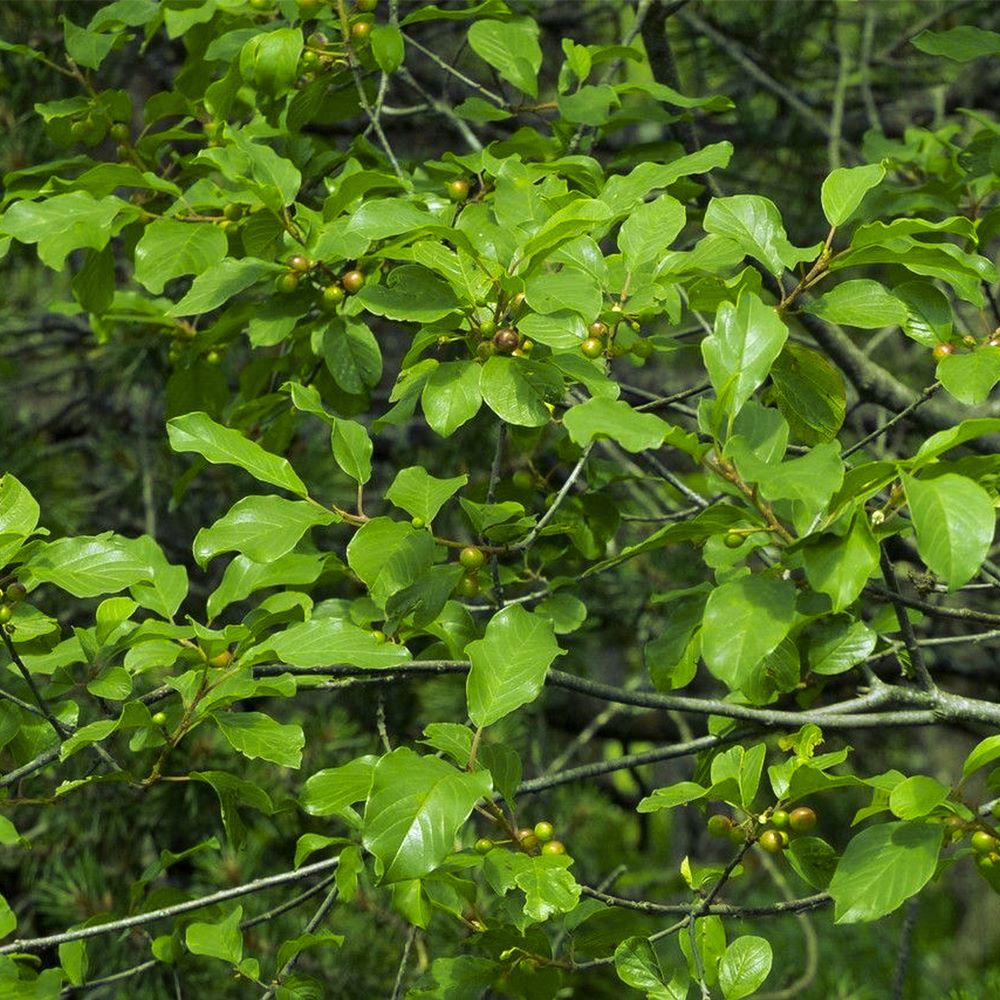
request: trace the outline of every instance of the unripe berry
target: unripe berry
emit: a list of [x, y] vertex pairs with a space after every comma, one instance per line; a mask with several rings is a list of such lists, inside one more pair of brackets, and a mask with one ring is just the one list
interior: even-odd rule
[[817, 817], [815, 812], [811, 808], [803, 806], [795, 809], [789, 815], [789, 825], [792, 830], [797, 833], [806, 833], [812, 830], [817, 824]]
[[553, 824], [547, 821], [539, 821], [534, 828], [534, 833], [537, 838], [544, 843], [546, 843], [553, 840], [555, 832]]
[[467, 546], [459, 552], [459, 562], [465, 569], [471, 572], [477, 571], [485, 564], [486, 558], [482, 550], [474, 546]]

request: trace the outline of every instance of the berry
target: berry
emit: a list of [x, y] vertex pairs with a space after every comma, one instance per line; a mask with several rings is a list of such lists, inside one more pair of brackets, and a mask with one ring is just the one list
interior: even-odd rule
[[24, 599], [27, 593], [25, 586], [18, 582], [12, 582], [6, 589], [3, 595], [8, 603], [13, 604]]
[[452, 200], [458, 202], [463, 201], [468, 197], [469, 191], [469, 182], [463, 178], [455, 178], [446, 183], [446, 189], [449, 196]]
[[595, 338], [602, 338], [606, 336], [608, 332], [608, 328], [606, 324], [598, 319], [588, 325], [588, 336]]
[[541, 842], [534, 832], [530, 830], [519, 838], [521, 848], [523, 852], [530, 853], [535, 852], [541, 846]]
[[365, 275], [359, 270], [355, 269], [345, 273], [341, 279], [344, 290], [348, 293], [353, 294], [359, 291], [365, 285]]
[[474, 849], [479, 855], [485, 855], [495, 847], [494, 842], [488, 838], [481, 838], [476, 841]]
[[355, 41], [360, 42], [365, 42], [370, 36], [374, 24], [370, 21], [357, 21], [351, 27], [351, 34]]
[[322, 308], [332, 311], [345, 300], [345, 293], [343, 288], [338, 284], [331, 284], [323, 289], [322, 296]]
[[581, 342], [580, 349], [586, 358], [596, 359], [604, 353], [604, 345], [602, 341], [595, 337], [588, 337]]
[[781, 831], [770, 829], [765, 831], [760, 837], [758, 842], [762, 848], [769, 853], [774, 854], [779, 854], [784, 850], [785, 844]]
[[477, 345], [475, 353], [477, 358], [481, 361], [486, 361], [494, 352], [493, 342], [485, 341]]
[[0, 624], [7, 624], [13, 618], [13, 609], [9, 604], [5, 603], [0, 604]]
[[459, 581], [456, 587], [456, 592], [460, 597], [467, 598], [472, 598], [478, 595], [480, 590], [478, 581], [475, 576], [469, 575], [464, 575]]
[[541, 842], [546, 843], [553, 840], [555, 833], [554, 827], [552, 823], [547, 821], [539, 821], [534, 828], [534, 834]]
[[227, 649], [209, 659], [208, 662], [209, 666], [220, 668], [227, 667], [232, 661], [233, 657], [231, 652]]
[[217, 365], [221, 363], [222, 355], [218, 350], [210, 350], [205, 356], [206, 363], [213, 365]]
[[775, 810], [771, 813], [770, 820], [771, 825], [777, 829], [782, 830], [787, 829], [789, 825], [789, 814], [784, 810]]
[[498, 330], [492, 339], [495, 347], [498, 352], [505, 354], [511, 354], [520, 345], [520, 338], [516, 330], [509, 327]]
[[725, 838], [729, 836], [733, 826], [732, 822], [729, 817], [721, 814], [714, 814], [708, 818], [707, 825], [708, 833], [713, 836], [721, 838]]
[[497, 329], [495, 321], [491, 319], [485, 319], [479, 325], [480, 333], [485, 338], [490, 338], [493, 336]]
[[288, 259], [288, 266], [294, 271], [302, 273], [309, 271], [312, 267], [312, 263], [307, 257], [300, 255], [294, 255]]
[[110, 129], [110, 135], [117, 143], [128, 143], [131, 137], [129, 129], [127, 125], [119, 122], [112, 125]]
[[376, 644], [382, 644], [386, 642], [387, 638], [386, 633], [379, 629], [373, 629], [370, 634]]
[[249, 0], [251, 7], [258, 11], [265, 11], [270, 9], [271, 5], [271, 0]]
[[556, 840], [552, 840], [541, 845], [541, 853], [545, 855], [565, 855], [566, 851], [565, 845], [560, 841]]
[[534, 484], [534, 478], [528, 470], [522, 469], [515, 471], [512, 477], [512, 483], [514, 487], [520, 490], [528, 490], [533, 488]]
[[359, 12], [370, 13], [376, 11], [378, 4], [378, 0], [356, 0], [356, 8]]
[[970, 841], [970, 845], [977, 854], [986, 855], [996, 850], [1000, 844], [996, 837], [983, 830], [978, 830], [973, 833]]
[[812, 830], [816, 826], [817, 820], [816, 813], [811, 808], [803, 806], [795, 809], [789, 815], [789, 825], [792, 831], [799, 833], [806, 833]]
[[936, 361], [940, 361], [954, 353], [955, 347], [951, 343], [945, 342], [939, 342], [933, 349], [933, 356]]
[[725, 546], [730, 549], [735, 549], [740, 547], [745, 541], [745, 536], [737, 532], [732, 531], [725, 534], [723, 541]]
[[480, 569], [485, 564], [486, 558], [484, 553], [478, 548], [474, 546], [466, 546], [459, 554], [459, 561], [464, 568], [470, 572], [474, 572]]
[[419, 516], [413, 516], [411, 519], [411, 526], [416, 529], [422, 529], [426, 527], [426, 522], [424, 518]]
[[293, 292], [297, 289], [299, 282], [299, 275], [294, 272], [287, 272], [278, 276], [275, 283], [278, 291], [284, 294], [289, 294]]
[[84, 120], [78, 120], [73, 123], [70, 128], [71, 137], [75, 140], [81, 140], [85, 138], [90, 128], [90, 126], [88, 122]]
[[327, 36], [320, 32], [314, 32], [307, 37], [306, 44], [311, 48], [324, 50], [328, 42]]
[[228, 203], [223, 210], [223, 214], [226, 220], [233, 221], [237, 221], [243, 217], [244, 210], [242, 205], [235, 203]]
[[151, 720], [152, 724], [163, 728], [167, 721], [166, 713], [159, 711], [152, 715]]

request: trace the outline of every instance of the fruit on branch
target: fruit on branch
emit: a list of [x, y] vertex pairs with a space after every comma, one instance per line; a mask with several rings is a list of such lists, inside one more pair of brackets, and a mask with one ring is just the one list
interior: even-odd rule
[[232, 222], [240, 220], [243, 216], [244, 212], [243, 206], [237, 203], [228, 203], [223, 210], [223, 214], [225, 219]]
[[758, 841], [763, 850], [772, 854], [779, 854], [784, 850], [786, 842], [782, 831], [771, 829], [763, 831]]
[[3, 591], [3, 596], [6, 602], [10, 604], [16, 603], [24, 599], [27, 593], [25, 586], [18, 582], [13, 582]]
[[277, 290], [283, 294], [290, 294], [298, 288], [299, 281], [299, 277], [298, 273], [292, 272], [287, 272], [278, 276], [275, 283]]
[[351, 27], [351, 35], [356, 42], [362, 43], [368, 40], [371, 34], [373, 27], [373, 21], [364, 20], [355, 22]]
[[476, 841], [474, 848], [476, 852], [481, 855], [484, 855], [494, 848], [495, 844], [490, 838], [481, 838]]
[[596, 338], [602, 338], [606, 336], [608, 332], [608, 326], [602, 321], [596, 320], [588, 325], [588, 336]]
[[706, 826], [709, 834], [715, 837], [726, 838], [730, 836], [730, 833], [733, 828], [733, 824], [730, 818], [722, 814], [714, 814], [708, 818]]
[[945, 342], [940, 342], [933, 347], [933, 356], [936, 361], [940, 361], [955, 353], [955, 347], [951, 343]]
[[723, 542], [725, 546], [730, 549], [735, 549], [740, 547], [746, 539], [746, 536], [738, 532], [730, 531], [724, 537]]
[[447, 192], [452, 201], [459, 202], [464, 201], [468, 196], [470, 188], [468, 181], [463, 178], [455, 178], [447, 182], [446, 187]]
[[486, 557], [482, 550], [474, 546], [466, 546], [459, 552], [459, 562], [468, 572], [474, 572], [480, 569], [485, 563]]
[[974, 851], [978, 854], [984, 855], [997, 850], [1000, 845], [1000, 841], [995, 837], [986, 831], [982, 830], [977, 830], [972, 834], [970, 845]]
[[466, 574], [459, 581], [456, 587], [456, 592], [459, 596], [467, 599], [475, 597], [479, 594], [480, 590], [479, 583], [475, 576]]
[[497, 352], [505, 354], [511, 354], [520, 345], [520, 338], [516, 330], [509, 327], [498, 330], [492, 339], [492, 341]]
[[782, 830], [787, 829], [789, 825], [789, 815], [787, 811], [778, 809], [772, 812], [770, 818], [771, 825], [777, 829]]
[[300, 273], [304, 273], [310, 270], [313, 265], [310, 259], [302, 255], [294, 255], [288, 259], [288, 265], [292, 270]]
[[11, 621], [13, 614], [13, 609], [9, 604], [5, 603], [0, 604], [0, 624], [6, 624]]
[[580, 345], [580, 349], [586, 358], [596, 359], [604, 353], [604, 344], [599, 338], [591, 336], [583, 340]]
[[166, 724], [167, 720], [166, 714], [162, 711], [158, 711], [151, 716], [151, 720], [152, 724], [157, 726], [162, 727]]
[[565, 845], [560, 841], [556, 840], [552, 840], [541, 845], [541, 853], [545, 855], [565, 855], [566, 851]]
[[365, 278], [364, 273], [357, 269], [353, 269], [345, 273], [341, 279], [341, 283], [344, 289], [347, 293], [353, 294], [361, 290], [365, 283]]
[[343, 288], [338, 284], [331, 284], [324, 288], [321, 295], [323, 308], [329, 311], [335, 310], [337, 306], [343, 302], [346, 296]]
[[817, 816], [814, 810], [809, 807], [804, 806], [793, 809], [789, 815], [789, 826], [791, 830], [797, 833], [807, 833], [814, 829], [817, 823]]
[[553, 840], [555, 833], [554, 825], [548, 821], [539, 821], [535, 826], [533, 831], [536, 837], [543, 843], [547, 843]]

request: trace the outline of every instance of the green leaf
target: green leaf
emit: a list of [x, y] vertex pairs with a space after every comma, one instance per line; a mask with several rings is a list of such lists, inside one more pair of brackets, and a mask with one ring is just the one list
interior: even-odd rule
[[315, 526], [329, 524], [337, 520], [336, 516], [320, 507], [303, 501], [293, 501], [274, 496], [250, 496], [238, 501], [227, 513], [210, 527], [201, 529], [196, 536], [193, 548], [196, 561], [203, 567], [219, 553], [236, 550], [254, 561], [264, 563], [276, 560], [292, 550], [306, 531]]
[[811, 632], [808, 651], [809, 668], [815, 673], [822, 675], [835, 675], [845, 672], [862, 661], [874, 650], [877, 640], [877, 634], [867, 627], [864, 622], [837, 615], [819, 620]]
[[121, 211], [133, 216], [139, 211], [115, 196], [108, 196], [98, 200], [84, 190], [56, 195], [39, 202], [19, 201], [9, 208], [0, 221], [0, 233], [6, 233], [23, 243], [36, 244], [39, 257], [52, 270], [62, 270], [67, 256], [73, 251], [85, 247], [100, 250], [107, 244], [112, 234], [112, 225]]
[[473, 22], [468, 31], [468, 42], [473, 51], [499, 72], [501, 77], [529, 96], [538, 97], [537, 75], [542, 63], [542, 51], [538, 41], [538, 25], [531, 17], [503, 21], [478, 19]]
[[996, 512], [991, 497], [980, 485], [965, 477], [949, 473], [925, 481], [904, 475], [903, 484], [915, 528], [918, 552], [930, 570], [946, 581], [951, 590], [967, 583], [978, 570], [988, 553], [995, 532]]
[[484, 402], [503, 420], [514, 425], [528, 427], [540, 427], [550, 422], [551, 414], [544, 404], [545, 395], [528, 375], [540, 369], [530, 367], [530, 363], [519, 359], [494, 355], [482, 366], [480, 374], [480, 391]]
[[421, 756], [403, 746], [385, 755], [376, 765], [371, 790], [365, 807], [363, 845], [375, 858], [376, 875], [382, 884], [420, 878], [436, 869], [453, 849], [456, 834], [471, 813], [477, 801], [490, 793], [492, 787], [488, 772], [465, 773], [438, 758]]
[[778, 209], [769, 199], [756, 195], [737, 195], [723, 198], [712, 198], [705, 213], [703, 224], [705, 231], [732, 239], [750, 256], [759, 261], [775, 276], [782, 274], [786, 267], [792, 268], [804, 256], [788, 242]]
[[685, 224], [685, 208], [678, 200], [668, 195], [662, 195], [653, 201], [641, 204], [631, 213], [621, 227], [618, 237], [618, 246], [622, 253], [627, 271], [634, 271], [642, 265], [650, 262], [664, 254]]
[[411, 655], [405, 646], [377, 640], [369, 630], [340, 619], [328, 618], [315, 618], [310, 621], [293, 625], [271, 637], [266, 644], [282, 662], [299, 667], [314, 667], [344, 664], [373, 669], [392, 667], [411, 659]]
[[885, 168], [879, 164], [871, 164], [854, 167], [834, 169], [824, 180], [821, 191], [821, 200], [824, 213], [831, 226], [839, 226], [846, 222], [860, 204], [866, 193], [880, 183], [885, 175]]
[[905, 303], [907, 310], [907, 318], [903, 328], [908, 337], [932, 349], [938, 342], [950, 340], [953, 330], [953, 321], [951, 303], [942, 291], [926, 280], [912, 280], [894, 286], [893, 295]]
[[348, 226], [348, 233], [357, 233], [367, 240], [376, 240], [412, 232], [438, 225], [440, 220], [425, 209], [398, 198], [374, 198], [364, 200], [352, 214]]
[[575, 200], [554, 212], [534, 235], [529, 238], [516, 254], [510, 266], [511, 271], [517, 273], [528, 270], [536, 257], [540, 258], [575, 238], [598, 229], [611, 218], [612, 212], [604, 201], [584, 198]]
[[235, 558], [227, 566], [221, 582], [208, 598], [206, 610], [210, 620], [215, 618], [232, 603], [243, 600], [257, 590], [277, 586], [299, 586], [313, 583], [322, 572], [326, 564], [323, 555], [290, 553], [266, 564], [255, 562], [242, 555]]
[[917, 468], [930, 463], [951, 449], [978, 437], [996, 434], [1000, 434], [1000, 418], [971, 418], [960, 422], [951, 427], [933, 434], [922, 443], [913, 460], [913, 467]]
[[808, 541], [803, 550], [806, 576], [813, 589], [830, 597], [835, 612], [843, 610], [855, 601], [872, 575], [876, 572], [879, 562], [879, 548], [871, 530], [866, 512], [862, 506], [855, 515], [850, 530], [842, 537], [829, 534]]
[[767, 940], [756, 936], [744, 935], [735, 939], [727, 948], [719, 965], [719, 982], [726, 1000], [740, 1000], [755, 993], [766, 980], [772, 965], [772, 948]]
[[900, 819], [907, 820], [917, 819], [926, 816], [948, 799], [950, 792], [949, 788], [932, 778], [922, 775], [914, 775], [896, 784], [889, 795], [889, 807], [893, 814]]
[[536, 313], [546, 315], [563, 311], [573, 311], [589, 321], [600, 312], [603, 299], [602, 289], [596, 278], [582, 269], [565, 265], [561, 270], [539, 272], [528, 278], [525, 285], [525, 300]]
[[168, 310], [168, 315], [175, 316], [199, 315], [217, 308], [266, 276], [276, 273], [276, 265], [251, 258], [237, 259], [226, 258], [198, 274], [186, 295]]
[[334, 323], [323, 334], [323, 357], [327, 368], [340, 388], [351, 395], [361, 395], [378, 383], [382, 373], [382, 359], [378, 344], [370, 329], [366, 324], [351, 317], [346, 317], [343, 322]]
[[371, 32], [370, 40], [373, 57], [380, 68], [387, 72], [394, 72], [403, 62], [405, 54], [404, 38], [402, 33], [396, 25], [388, 24], [375, 25]]
[[885, 289], [879, 282], [869, 279], [855, 279], [843, 282], [805, 307], [808, 311], [830, 322], [866, 329], [876, 329], [887, 326], [905, 326], [909, 315], [906, 304]]
[[37, 527], [40, 511], [39, 506], [29, 491], [10, 472], [0, 476], [0, 563], [7, 564], [20, 549], [26, 539]]
[[552, 620], [525, 611], [520, 605], [512, 605], [493, 616], [486, 628], [484, 638], [468, 644], [465, 651], [471, 662], [466, 688], [470, 717], [475, 725], [483, 727], [493, 724], [516, 709], [534, 700], [542, 689], [547, 671], [554, 659], [563, 653], [555, 640]]
[[306, 741], [299, 724], [280, 724], [268, 715], [258, 712], [228, 712], [216, 715], [215, 720], [220, 730], [232, 747], [250, 759], [263, 759], [285, 767], [298, 768], [301, 764], [302, 751]]
[[337, 768], [329, 768], [316, 772], [305, 782], [300, 798], [301, 807], [310, 815], [319, 816], [339, 815], [356, 803], [365, 800], [369, 795], [374, 778], [375, 766], [378, 760], [375, 756], [365, 755]]
[[428, 424], [434, 431], [443, 437], [448, 437], [459, 427], [476, 415], [482, 405], [482, 394], [480, 390], [480, 366], [472, 361], [456, 361], [441, 363], [432, 371], [424, 384], [421, 394], [421, 405]]
[[937, 367], [937, 376], [946, 390], [958, 401], [970, 405], [982, 403], [987, 399], [994, 386], [1000, 381], [1000, 347], [984, 345], [975, 348], [968, 353], [953, 354], [946, 356], [939, 361]]
[[459, 307], [459, 301], [450, 285], [425, 268], [412, 265], [404, 265], [391, 271], [385, 284], [366, 284], [354, 298], [370, 312], [389, 319], [427, 324], [441, 320]]
[[770, 369], [774, 399], [793, 434], [806, 443], [812, 445], [833, 439], [839, 431], [846, 415], [846, 387], [840, 371], [823, 355], [813, 349], [787, 341]]
[[1000, 758], [1000, 735], [994, 735], [981, 740], [973, 749], [968, 756], [963, 766], [963, 778], [967, 778], [972, 774]]
[[51, 583], [77, 597], [90, 597], [119, 592], [133, 585], [153, 578], [153, 571], [138, 540], [128, 539], [110, 532], [94, 536], [76, 536], [42, 544], [24, 565], [33, 583]]
[[850, 841], [839, 862], [828, 890], [835, 900], [835, 923], [853, 923], [876, 920], [894, 911], [907, 899], [919, 892], [934, 875], [945, 830], [939, 825], [894, 822], [874, 826], [858, 834]]
[[611, 438], [629, 452], [637, 452], [660, 447], [670, 430], [670, 425], [654, 414], [640, 413], [623, 401], [600, 398], [588, 400], [567, 410], [563, 416], [563, 422], [573, 442], [583, 447], [598, 438]]
[[567, 869], [572, 862], [568, 857], [542, 855], [528, 859], [530, 863], [515, 873], [514, 884], [525, 893], [524, 914], [535, 922], [546, 921], [557, 914], [570, 912], [577, 906], [582, 889]]
[[449, 498], [468, 483], [468, 475], [463, 475], [447, 479], [440, 479], [430, 475], [422, 466], [414, 466], [399, 471], [385, 494], [386, 499], [412, 516], [422, 518], [427, 524], [431, 522]]
[[167, 424], [169, 440], [174, 451], [200, 453], [209, 463], [234, 465], [243, 469], [256, 479], [277, 486], [301, 497], [307, 497], [308, 491], [287, 460], [264, 450], [261, 446], [243, 436], [240, 432], [217, 423], [204, 412], [195, 412], [170, 419]]
[[387, 600], [393, 595], [411, 585], [430, 569], [434, 553], [434, 542], [429, 532], [415, 529], [409, 524], [396, 522], [384, 516], [367, 521], [357, 532], [347, 547], [347, 556], [350, 567], [367, 586], [371, 597], [380, 608], [384, 608]]
[[373, 444], [366, 428], [356, 421], [336, 419], [331, 430], [331, 449], [337, 463], [342, 470], [359, 484], [364, 484], [370, 479], [372, 470], [371, 461], [373, 450]]
[[814, 837], [798, 836], [792, 840], [786, 853], [789, 864], [806, 883], [819, 890], [826, 890], [835, 870], [838, 858], [832, 847], [820, 838]]
[[730, 418], [734, 418], [753, 392], [767, 378], [772, 364], [781, 352], [788, 335], [787, 327], [774, 309], [765, 305], [754, 293], [742, 291], [735, 306], [729, 302], [722, 303], [717, 314], [713, 334], [702, 341], [702, 354], [714, 389]]
[[134, 279], [155, 294], [161, 294], [167, 282], [182, 275], [193, 274], [200, 275], [221, 262], [227, 253], [228, 241], [221, 227], [208, 223], [185, 223], [170, 219], [156, 219], [146, 226], [135, 250], [135, 262]]
[[194, 921], [185, 928], [185, 943], [188, 950], [193, 954], [217, 958], [235, 965], [241, 961], [243, 954], [243, 938], [239, 927], [242, 917], [242, 907], [238, 906], [226, 917], [216, 923]]
[[244, 79], [258, 91], [273, 97], [279, 96], [292, 88], [298, 74], [298, 65], [303, 46], [302, 30], [298, 28], [278, 28], [272, 31], [254, 33], [247, 41], [239, 54], [239, 70]]
[[923, 31], [910, 40], [915, 47], [931, 55], [943, 56], [958, 62], [966, 62], [983, 56], [1000, 54], [1000, 33], [969, 25], [961, 25], [942, 32]]
[[795, 588], [792, 582], [754, 575], [729, 581], [713, 590], [706, 603], [702, 632], [702, 655], [710, 671], [731, 688], [738, 689], [744, 684], [750, 671], [785, 638], [794, 621], [795, 609]]
[[648, 997], [659, 999], [670, 997], [665, 991], [666, 985], [657, 955], [649, 941], [645, 937], [634, 936], [625, 939], [616, 947], [614, 952], [615, 970], [620, 980], [627, 985], [639, 990], [645, 991]]
[[638, 813], [649, 813], [671, 808], [704, 798], [709, 790], [696, 782], [682, 781], [674, 785], [656, 789], [649, 795], [640, 800], [636, 808]]

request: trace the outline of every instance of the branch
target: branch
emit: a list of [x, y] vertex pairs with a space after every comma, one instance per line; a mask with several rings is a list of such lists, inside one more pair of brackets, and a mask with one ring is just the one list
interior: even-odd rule
[[0, 947], [0, 954], [25, 951], [34, 952], [73, 941], [100, 936], [155, 922], [238, 897], [255, 893], [274, 886], [299, 881], [311, 875], [335, 868], [339, 865], [339, 857], [322, 861], [293, 870], [261, 878], [237, 887], [219, 891], [203, 897], [103, 924], [88, 927], [32, 939], [18, 939]]
[[[832, 903], [832, 897], [826, 893], [819, 893], [811, 896], [759, 906], [739, 906], [722, 903], [711, 903], [702, 915], [716, 915], [740, 918], [782, 916], [791, 913], [799, 913], [824, 907]], [[602, 901], [608, 905], [640, 912], [661, 915], [677, 915], [690, 913], [690, 904], [662, 904], [644, 900], [637, 900], [611, 895], [584, 885], [580, 889], [583, 895]]]

